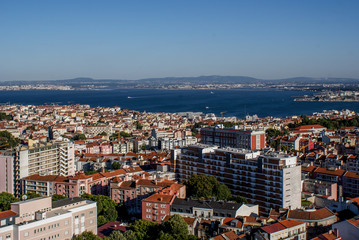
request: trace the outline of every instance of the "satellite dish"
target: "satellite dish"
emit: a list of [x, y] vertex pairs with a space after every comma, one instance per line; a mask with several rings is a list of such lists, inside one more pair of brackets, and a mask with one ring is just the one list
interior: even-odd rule
[[27, 195], [23, 195], [22, 197], [22, 201], [23, 199], [24, 201], [27, 199]]

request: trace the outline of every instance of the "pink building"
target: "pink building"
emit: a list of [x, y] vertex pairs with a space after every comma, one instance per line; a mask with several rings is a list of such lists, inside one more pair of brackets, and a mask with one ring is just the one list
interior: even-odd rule
[[14, 185], [16, 176], [14, 172], [16, 168], [18, 172], [18, 170], [16, 166], [13, 162], [15, 161], [13, 157], [13, 156], [0, 155], [0, 168], [2, 172], [1, 171], [0, 178], [0, 192], [7, 192], [13, 194], [15, 194], [15, 189]]
[[177, 196], [157, 193], [154, 194], [147, 198], [142, 200], [142, 219], [144, 219], [155, 222], [160, 223], [162, 222], [167, 215], [170, 215], [170, 209], [173, 202], [176, 197]]
[[11, 204], [11, 210], [0, 212], [0, 239], [9, 240], [33, 240], [38, 239], [42, 240], [53, 239], [72, 239], [73, 236], [80, 234], [85, 231], [90, 231], [97, 235], [97, 207], [96, 202], [86, 200], [79, 198], [70, 198], [52, 202], [50, 197], [38, 198], [17, 202]]
[[158, 193], [177, 196], [179, 198], [186, 198], [186, 190], [185, 185], [179, 184], [175, 181], [169, 180], [161, 180], [163, 181], [144, 179], [139, 179], [135, 181], [122, 181], [116, 178], [110, 183], [111, 193], [111, 198], [116, 202], [125, 204], [127, 208], [130, 213], [141, 213], [141, 201], [154, 193]]
[[76, 197], [80, 196], [85, 193], [95, 194], [109, 195], [109, 190], [110, 188], [109, 183], [113, 178], [117, 178], [123, 180], [131, 180], [133, 175], [136, 173], [141, 175], [144, 171], [140, 168], [129, 168], [127, 169], [121, 169], [109, 172], [102, 172], [89, 175], [86, 175], [82, 172], [77, 173], [75, 176], [69, 177], [65, 177], [54, 175], [47, 175], [43, 176], [36, 174], [26, 177], [22, 179], [22, 185], [23, 193], [32, 192], [40, 194], [43, 196], [50, 196], [54, 194], [58, 194], [63, 195], [67, 197]]

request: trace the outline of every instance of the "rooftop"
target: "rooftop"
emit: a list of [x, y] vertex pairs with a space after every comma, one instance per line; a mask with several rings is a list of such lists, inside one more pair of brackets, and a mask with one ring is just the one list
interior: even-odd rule
[[69, 198], [63, 199], [56, 201], [52, 202], [52, 208], [58, 208], [68, 205], [83, 202], [81, 201], [85, 201], [86, 200], [79, 197], [75, 197], [73, 198]]

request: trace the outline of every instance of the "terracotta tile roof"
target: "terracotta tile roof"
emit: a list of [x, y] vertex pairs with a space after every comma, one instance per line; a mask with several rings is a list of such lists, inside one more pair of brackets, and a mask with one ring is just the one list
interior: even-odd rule
[[279, 223], [277, 223], [267, 226], [261, 228], [261, 229], [270, 234], [276, 232], [286, 229], [283, 225]]
[[233, 231], [229, 231], [229, 232], [222, 233], [223, 236], [224, 234], [226, 238], [230, 240], [236, 240], [240, 237]]
[[0, 219], [2, 219], [17, 215], [17, 213], [10, 210], [6, 210], [8, 211], [4, 211], [0, 212]]
[[329, 170], [325, 168], [318, 167], [314, 172], [317, 173], [329, 175], [339, 176], [343, 176], [345, 172], [345, 170], [339, 169], [333, 170]]
[[71, 177], [71, 179], [76, 179], [74, 180], [83, 179], [87, 179], [93, 177], [90, 175], [86, 175], [83, 173], [79, 173], [81, 174], [77, 174], [76, 176]]
[[102, 173], [106, 178], [107, 176], [107, 178], [121, 175], [125, 175], [126, 173], [127, 172], [123, 169], [120, 169], [116, 170], [108, 172]]
[[332, 232], [327, 232], [329, 233], [325, 233], [320, 235], [316, 237], [311, 239], [312, 240], [337, 240], [341, 239], [341, 238], [337, 236]]
[[107, 237], [114, 231], [119, 231], [124, 232], [128, 230], [128, 228], [119, 224], [122, 224], [119, 222], [108, 222], [97, 229], [98, 236], [102, 238]]
[[344, 175], [344, 177], [354, 178], [359, 179], [359, 174], [355, 173], [356, 172], [347, 171]]
[[285, 220], [278, 222], [287, 228], [289, 228], [300, 225], [301, 224], [303, 224], [303, 222], [289, 219]]
[[331, 217], [335, 216], [335, 214], [328, 209], [327, 208], [324, 208], [314, 211], [293, 210], [289, 210], [288, 215], [288, 219], [299, 219], [305, 221], [313, 221], [320, 220]]
[[304, 223], [304, 222], [297, 221], [295, 220], [287, 219], [271, 225], [263, 227], [261, 229], [270, 234], [276, 232], [283, 230], [287, 228], [291, 228], [292, 227], [297, 226]]
[[353, 218], [348, 220], [347, 221], [358, 228], [359, 228], [359, 220]]
[[156, 194], [154, 194], [150, 196], [145, 199], [142, 200], [144, 201], [148, 201], [162, 203], [171, 203], [172, 201], [175, 197], [176, 196], [171, 195], [167, 195], [155, 193]]
[[297, 129], [301, 130], [314, 129], [326, 128], [320, 125], [316, 124], [314, 125], [304, 125], [297, 127]]
[[29, 180], [40, 181], [44, 181], [55, 182], [53, 181], [60, 182], [64, 182], [68, 180], [68, 178], [63, 176], [53, 175], [46, 175], [42, 176], [38, 174], [34, 174], [29, 176], [24, 178], [24, 179]]
[[312, 172], [313, 171], [318, 167], [310, 165], [308, 167], [302, 166], [301, 167], [301, 171], [308, 172]]

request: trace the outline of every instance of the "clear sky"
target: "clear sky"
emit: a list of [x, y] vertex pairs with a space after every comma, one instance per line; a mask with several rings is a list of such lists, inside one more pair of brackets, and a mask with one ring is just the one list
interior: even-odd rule
[[0, 81], [9, 80], [46, 80], [82, 77], [122, 79], [135, 79], [153, 77], [214, 75], [239, 75], [270, 79], [299, 76], [322, 77], [348, 77], [359, 78], [359, 0], [353, 0], [215, 0], [98, 0], [0, 0]]

